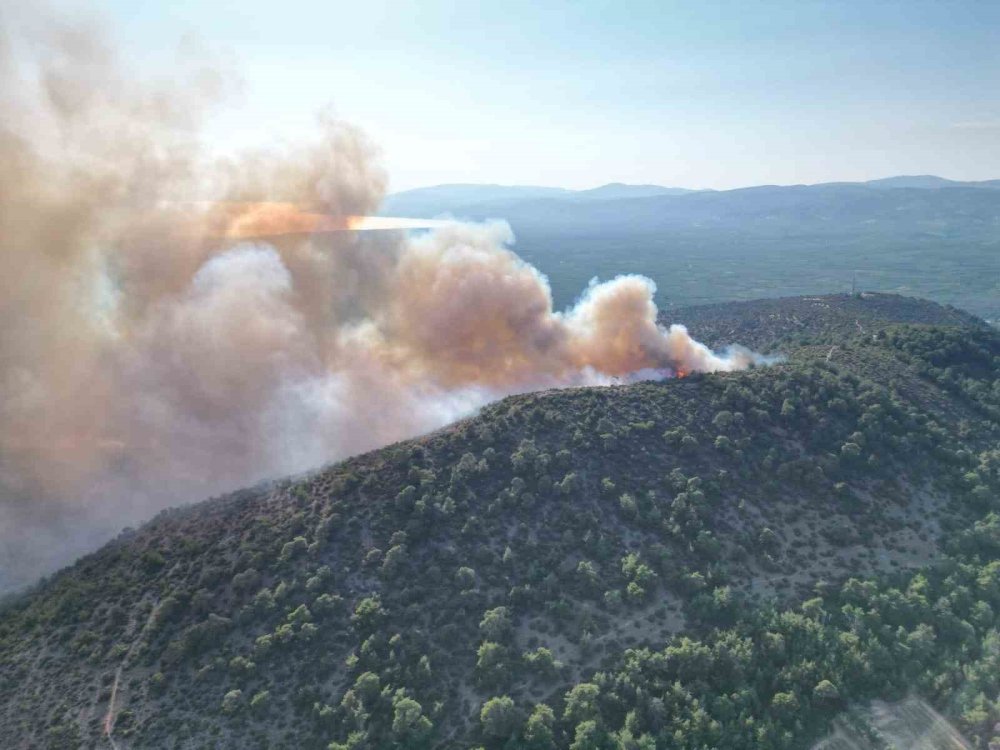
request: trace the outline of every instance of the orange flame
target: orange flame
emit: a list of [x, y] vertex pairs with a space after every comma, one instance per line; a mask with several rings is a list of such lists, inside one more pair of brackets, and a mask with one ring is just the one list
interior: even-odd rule
[[351, 231], [398, 230], [439, 227], [449, 225], [448, 221], [394, 217], [366, 216], [342, 216], [305, 210], [292, 203], [282, 202], [267, 202], [247, 203], [221, 202], [213, 204], [209, 212], [209, 223], [213, 230], [212, 234], [231, 239], [243, 239], [259, 237]]

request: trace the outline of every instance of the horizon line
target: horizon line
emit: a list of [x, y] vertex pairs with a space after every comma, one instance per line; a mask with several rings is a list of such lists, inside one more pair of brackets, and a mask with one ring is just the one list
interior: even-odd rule
[[425, 184], [387, 192], [386, 197], [410, 192], [437, 188], [484, 187], [519, 189], [538, 189], [577, 193], [589, 192], [609, 187], [655, 188], [669, 190], [682, 190], [692, 192], [727, 192], [758, 187], [813, 187], [829, 185], [862, 185], [900, 179], [933, 179], [959, 186], [973, 186], [988, 183], [997, 183], [1000, 188], [1000, 177], [971, 180], [955, 179], [928, 173], [919, 174], [894, 174], [863, 180], [827, 180], [816, 182], [778, 183], [766, 182], [745, 184], [724, 188], [692, 187], [676, 184], [669, 184], [642, 182], [633, 183], [618, 181], [603, 182], [593, 186], [577, 188], [537, 183], [508, 183], [487, 181], [479, 182], [446, 182]]

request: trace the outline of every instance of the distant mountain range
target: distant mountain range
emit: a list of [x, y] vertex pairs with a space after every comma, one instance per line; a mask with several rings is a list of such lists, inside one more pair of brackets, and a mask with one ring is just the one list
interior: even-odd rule
[[389, 195], [382, 210], [388, 215], [430, 218], [445, 216], [474, 221], [503, 219], [514, 229], [517, 253], [548, 275], [557, 308], [571, 304], [594, 276], [605, 279], [624, 273], [646, 274], [658, 284], [658, 301], [662, 307], [851, 290], [856, 282], [859, 288], [920, 295], [966, 308], [990, 320], [1000, 320], [1000, 180], [961, 182], [926, 175], [890, 177], [867, 182], [780, 186], [768, 185], [721, 191], [615, 184], [577, 191], [546, 187], [478, 185], [442, 185]]
[[721, 197], [753, 191], [821, 191], [857, 188], [872, 190], [905, 189], [935, 190], [946, 188], [966, 188], [1000, 190], [1000, 179], [981, 181], [956, 181], [932, 175], [896, 176], [862, 182], [838, 182], [783, 186], [769, 185], [720, 191], [702, 190], [646, 184], [637, 185], [620, 183], [611, 183], [586, 190], [572, 190], [558, 187], [480, 184], [446, 184], [413, 189], [392, 194], [386, 199], [383, 209], [384, 214], [408, 215], [423, 218], [445, 214], [474, 217], [480, 216], [484, 210], [516, 209], [521, 204], [540, 200], [574, 204], [660, 197], [673, 197], [697, 194]]
[[862, 183], [856, 183], [875, 188], [906, 188], [929, 189], [957, 187], [966, 187], [996, 189], [1000, 189], [1000, 180], [995, 179], [983, 181], [955, 181], [932, 175], [917, 175], [915, 176], [897, 176], [873, 180]]
[[539, 186], [511, 186], [487, 184], [445, 184], [414, 189], [393, 194], [386, 199], [383, 211], [386, 215], [402, 212], [421, 218], [427, 215], [453, 211], [455, 207], [466, 207], [545, 199], [573, 202], [635, 198], [668, 195], [680, 195], [699, 191], [682, 188], [673, 188], [654, 185], [634, 185], [619, 183], [611, 183], [591, 189], [581, 190]]

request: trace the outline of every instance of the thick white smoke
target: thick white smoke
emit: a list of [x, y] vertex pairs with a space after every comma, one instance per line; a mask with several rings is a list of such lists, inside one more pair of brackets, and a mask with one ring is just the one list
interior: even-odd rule
[[[223, 161], [209, 159], [199, 149], [198, 120], [217, 92], [219, 77], [196, 67], [172, 81], [150, 84], [128, 77], [99, 33], [49, 24], [43, 34], [21, 34], [0, 40], [0, 412], [0, 589], [66, 561], [83, 547], [161, 507], [307, 468], [441, 426], [499, 396], [531, 389], [611, 382], [617, 378], [745, 368], [754, 358], [747, 352], [721, 357], [690, 338], [682, 327], [658, 328], [651, 281], [634, 275], [591, 286], [572, 310], [556, 313], [545, 278], [507, 249], [512, 239], [507, 225], [448, 226], [415, 238], [403, 232], [309, 234], [296, 217], [299, 210], [325, 214], [338, 226], [376, 211], [386, 183], [373, 148], [355, 129], [324, 121], [315, 143]], [[247, 227], [267, 232], [270, 239], [247, 240]]]

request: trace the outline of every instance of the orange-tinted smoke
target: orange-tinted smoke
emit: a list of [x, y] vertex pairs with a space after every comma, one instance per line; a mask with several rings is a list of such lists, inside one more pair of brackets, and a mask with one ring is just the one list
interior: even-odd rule
[[511, 231], [503, 223], [475, 226], [418, 220], [423, 235], [359, 230], [411, 228], [413, 220], [374, 217], [387, 184], [376, 150], [355, 128], [324, 119], [313, 142], [220, 160], [202, 152], [199, 126], [219, 93], [219, 74], [182, 62], [167, 81], [131, 76], [101, 33], [50, 21], [0, 47], [0, 375], [0, 588], [28, 579], [122, 526], [143, 519], [153, 510], [310, 467], [439, 427], [502, 395], [538, 388], [605, 383], [640, 374], [744, 368], [752, 355], [718, 356], [691, 338], [682, 327], [658, 328], [651, 281], [628, 276], [590, 287], [572, 311], [555, 312], [545, 278], [510, 251]]

